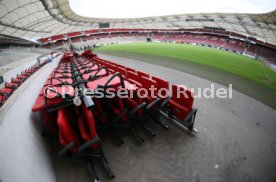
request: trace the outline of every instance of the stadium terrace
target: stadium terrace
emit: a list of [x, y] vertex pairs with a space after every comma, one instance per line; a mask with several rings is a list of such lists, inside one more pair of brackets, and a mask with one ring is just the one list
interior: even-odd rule
[[133, 1], [119, 0], [115, 1], [63, 0], [0, 0], [0, 182], [75, 182], [79, 181], [110, 182], [134, 181], [142, 182], [229, 181], [253, 181], [268, 182], [276, 181], [276, 122], [276, 4], [273, 0], [255, 1], [242, 0], [224, 1], [212, 0], [176, 1]]

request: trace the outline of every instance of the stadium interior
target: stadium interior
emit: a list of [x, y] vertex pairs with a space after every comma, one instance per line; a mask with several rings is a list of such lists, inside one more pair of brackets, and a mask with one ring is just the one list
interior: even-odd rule
[[[132, 18], [99, 18], [80, 15], [73, 10], [69, 0], [0, 0], [0, 182], [29, 182], [36, 181], [47, 182], [108, 181], [112, 182], [123, 181], [151, 182], [218, 181], [276, 181], [276, 122], [276, 3], [273, 11], [261, 13], [193, 13]], [[212, 91], [218, 93], [222, 90], [224, 97], [212, 97]], [[121, 90], [127, 91], [123, 98], [119, 94]], [[201, 90], [205, 97], [199, 97]], [[156, 90], [149, 95], [152, 87]]]

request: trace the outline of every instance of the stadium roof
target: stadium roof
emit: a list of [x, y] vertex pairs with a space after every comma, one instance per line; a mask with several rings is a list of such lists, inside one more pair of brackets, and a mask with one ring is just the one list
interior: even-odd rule
[[234, 32], [246, 35], [249, 35], [263, 41], [276, 44], [276, 11], [264, 14], [225, 14], [221, 13], [197, 14], [189, 14], [162, 16], [155, 17], [137, 18], [111, 19], [83, 17], [74, 13], [69, 5], [68, 0], [0, 0], [0, 34], [4, 34], [19, 37], [23, 37], [37, 39], [37, 38], [48, 37], [59, 34], [65, 34], [70, 32], [97, 29], [99, 28], [99, 23], [109, 23], [109, 28], [133, 28], [156, 29], [167, 29], [213, 27], [222, 28]]
[[15, 37], [7, 35], [0, 34], [0, 46], [5, 45], [15, 45], [30, 46], [38, 45], [40, 44], [27, 40], [17, 37]]

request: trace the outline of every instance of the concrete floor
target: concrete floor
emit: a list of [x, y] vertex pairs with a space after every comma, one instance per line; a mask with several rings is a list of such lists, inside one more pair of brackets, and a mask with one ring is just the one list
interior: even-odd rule
[[[144, 144], [139, 144], [132, 138], [130, 134], [123, 132], [123, 139], [126, 143], [122, 145], [118, 145], [109, 136], [101, 135], [105, 152], [112, 168], [117, 178], [109, 180], [99, 164], [97, 170], [102, 181], [123, 182], [137, 181], [138, 182], [171, 182], [196, 181], [194, 182], [207, 181], [266, 181], [276, 181], [276, 175], [275, 171], [276, 167], [276, 111], [244, 95], [234, 91], [232, 99], [195, 99], [195, 105], [199, 110], [196, 119], [195, 127], [199, 130], [199, 134], [191, 134], [178, 128], [170, 123], [170, 129], [166, 130], [156, 125], [157, 136], [153, 138], [141, 132], [146, 140]], [[105, 55], [98, 55], [100, 57], [132, 67], [138, 70], [143, 70], [151, 74], [165, 78], [171, 83], [184, 84], [189, 87], [200, 88], [210, 87], [211, 82], [188, 74], [163, 67], [129, 59]], [[59, 159], [54, 155], [56, 170], [57, 181], [62, 182], [91, 181], [86, 165], [81, 161], [69, 161], [65, 159]], [[215, 88], [223, 87], [215, 83]], [[53, 151], [56, 155], [57, 147]]]

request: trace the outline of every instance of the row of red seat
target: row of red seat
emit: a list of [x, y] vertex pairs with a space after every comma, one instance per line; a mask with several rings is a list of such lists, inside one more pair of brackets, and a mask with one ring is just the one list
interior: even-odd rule
[[[148, 91], [151, 86], [157, 88], [155, 97], [158, 97], [157, 92], [162, 89], [165, 90], [169, 90], [169, 85], [168, 81], [158, 77], [149, 75], [149, 74], [142, 71], [135, 70], [135, 69], [118, 64], [95, 57], [94, 56], [94, 61], [98, 62], [98, 63], [106, 66], [113, 73], [117, 72], [121, 73], [124, 79], [131, 83], [136, 85], [139, 88], [144, 88]], [[164, 111], [170, 111], [170, 115], [181, 121], [184, 121], [185, 117], [193, 110], [192, 105], [193, 107], [193, 97], [191, 91], [179, 85], [172, 84], [172, 96], [166, 98], [158, 98], [160, 99], [159, 103], [162, 103], [162, 108], [160, 108]], [[149, 104], [155, 99], [147, 96], [143, 101]], [[187, 97], [184, 96], [184, 94], [180, 94], [178, 98], [178, 91], [185, 92]], [[188, 129], [193, 130], [193, 125]], [[160, 101], [165, 101], [163, 103]], [[139, 100], [138, 103], [139, 105]]]
[[42, 66], [46, 64], [46, 62], [40, 65], [36, 64], [35, 65], [28, 68], [21, 72], [21, 74], [16, 74], [18, 75], [14, 78], [12, 78], [10, 82], [5, 82], [4, 88], [0, 89], [0, 109], [2, 106], [6, 101], [19, 86], [29, 77], [35, 72]]
[[[121, 137], [118, 128], [126, 128], [135, 138], [142, 142], [144, 141], [136, 129], [136, 127], [142, 127], [149, 135], [155, 136], [155, 131], [149, 127], [148, 122], [154, 121], [165, 128], [169, 128], [167, 122], [160, 116], [165, 116], [180, 123], [188, 128], [189, 130], [194, 131], [194, 120], [197, 110], [193, 108], [193, 99], [192, 94], [189, 90], [177, 85], [172, 85], [172, 96], [165, 95], [161, 97], [158, 93], [161, 89], [165, 89], [169, 90], [169, 83], [165, 80], [131, 68], [98, 58], [95, 54], [90, 51], [85, 51], [82, 55], [74, 54], [69, 52], [65, 53], [59, 65], [51, 74], [45, 83], [33, 107], [33, 111], [44, 111], [44, 135], [55, 134], [58, 140], [63, 147], [58, 156], [81, 159], [88, 163], [92, 175], [95, 180], [99, 179], [94, 169], [92, 160], [99, 157], [105, 167], [110, 177], [114, 177], [103, 151], [98, 133], [102, 130], [108, 130], [117, 141], [124, 143]], [[117, 91], [123, 88], [130, 92], [124, 98], [118, 95]], [[76, 88], [84, 90], [89, 89], [91, 94], [89, 96], [81, 92], [76, 92]], [[149, 91], [152, 86], [156, 89], [153, 95], [147, 95], [145, 91]], [[185, 92], [189, 97], [182, 95], [178, 96], [177, 90]], [[107, 91], [112, 88], [113, 97], [108, 97]], [[78, 99], [83, 100], [79, 107], [74, 105]], [[94, 97], [99, 92], [103, 93], [102, 97]], [[139, 88], [145, 90], [139, 94]], [[131, 90], [133, 96], [129, 95]], [[61, 92], [65, 90], [65, 95]]]
[[[76, 62], [73, 53], [67, 51], [62, 58], [57, 68], [53, 70], [49, 77], [46, 81], [33, 107], [33, 112], [40, 111], [44, 113], [44, 128], [43, 135], [56, 135], [59, 142], [64, 147], [60, 150], [59, 155], [60, 157], [64, 157], [84, 160], [92, 170], [90, 171], [94, 179], [99, 180], [93, 166], [93, 159], [96, 158], [100, 159], [107, 171], [110, 177], [114, 177], [114, 175], [110, 168], [107, 160], [104, 154], [97, 132], [94, 117], [94, 113], [83, 104], [79, 107], [77, 107], [72, 103], [75, 96], [75, 92], [74, 88], [76, 88], [90, 80], [94, 80], [93, 76], [96, 77], [95, 73], [100, 76], [107, 73], [99, 73], [101, 69], [99, 65], [78, 57]], [[65, 88], [66, 93], [66, 97], [62, 99], [62, 89]], [[80, 64], [81, 60], [83, 64]], [[81, 76], [81, 80], [77, 80], [80, 78]]]

